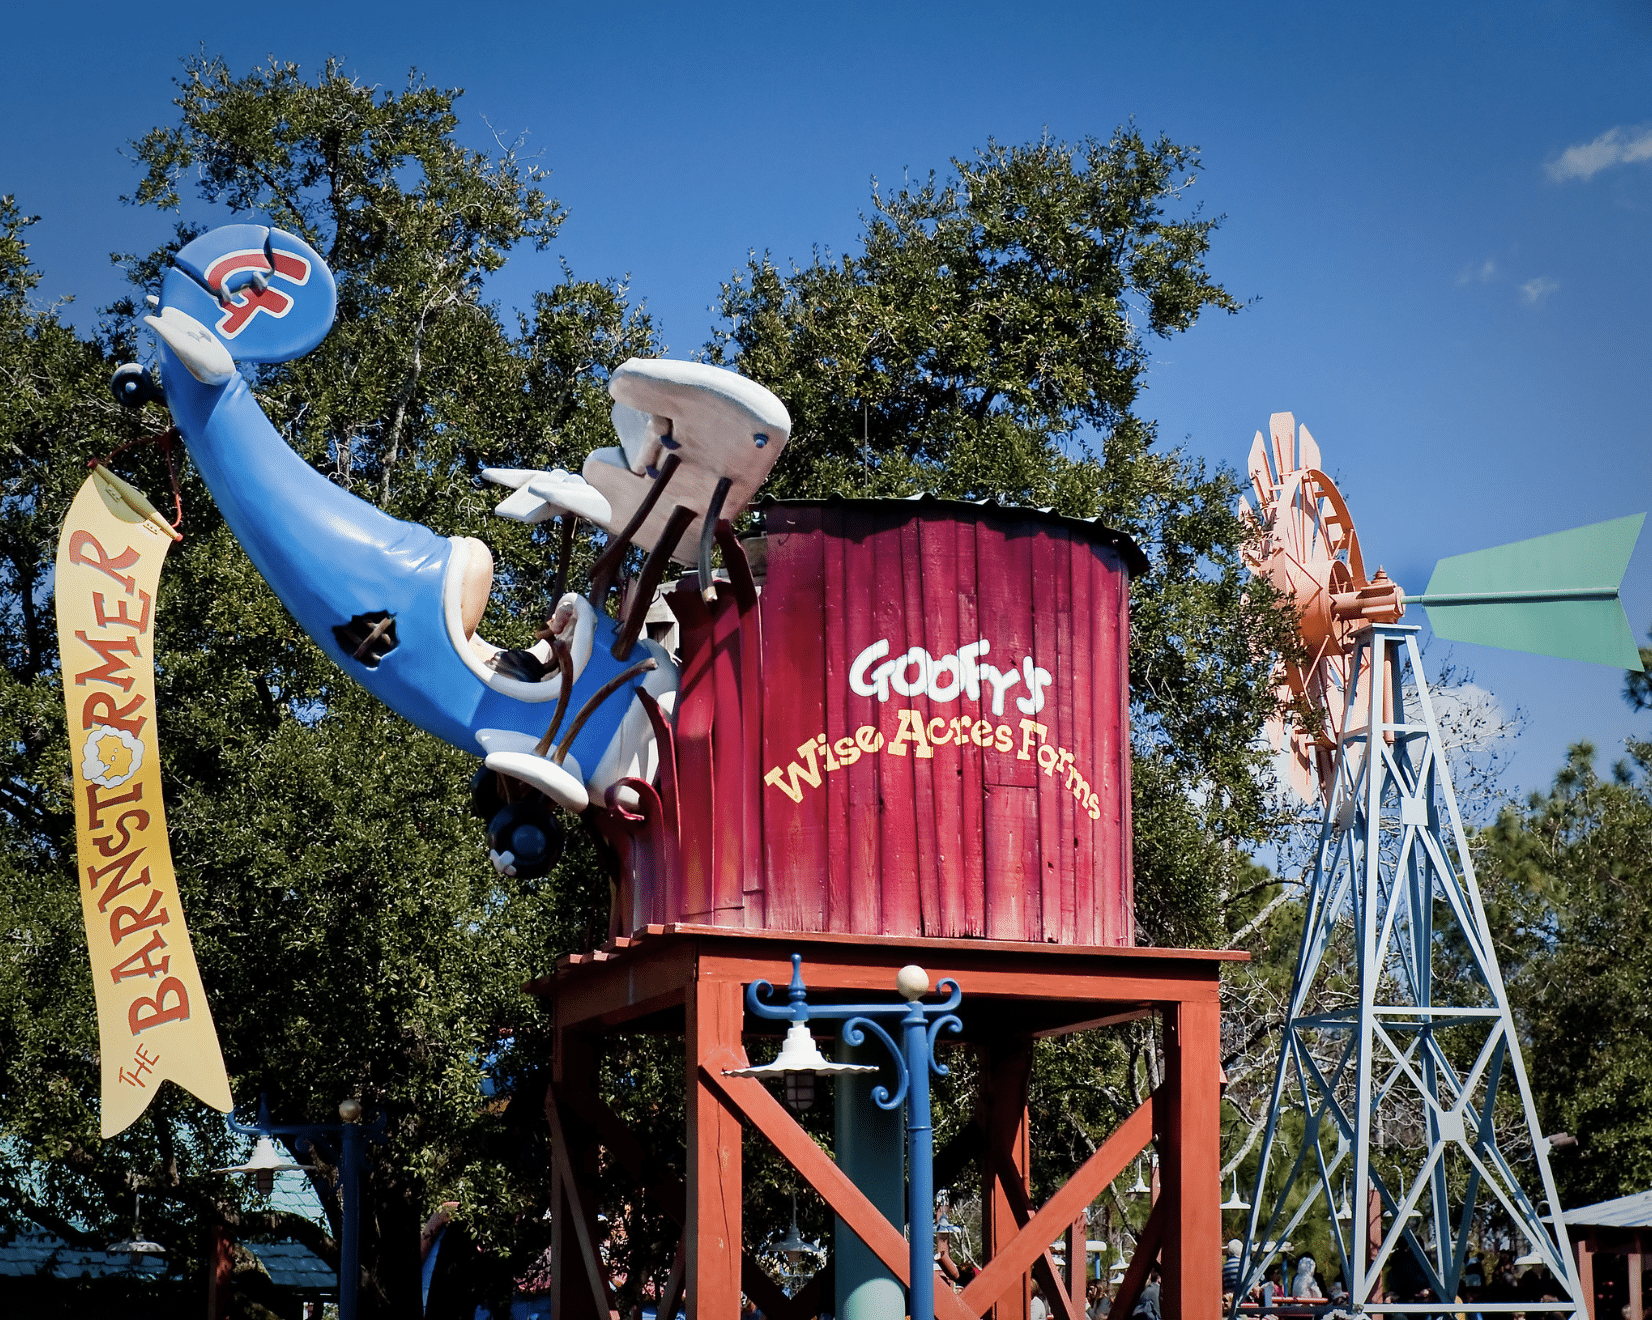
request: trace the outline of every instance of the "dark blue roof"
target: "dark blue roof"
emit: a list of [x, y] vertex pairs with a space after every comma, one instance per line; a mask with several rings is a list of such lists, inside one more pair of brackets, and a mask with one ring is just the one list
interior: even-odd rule
[[247, 1243], [243, 1244], [257, 1257], [275, 1286], [311, 1292], [319, 1291], [336, 1292], [338, 1284], [335, 1272], [315, 1253], [300, 1243], [288, 1241], [276, 1243]]
[[69, 1279], [84, 1277], [97, 1278], [118, 1275], [159, 1277], [166, 1273], [164, 1258], [144, 1256], [135, 1267], [129, 1254], [74, 1248], [51, 1234], [22, 1234], [0, 1245], [0, 1277], [42, 1276]]

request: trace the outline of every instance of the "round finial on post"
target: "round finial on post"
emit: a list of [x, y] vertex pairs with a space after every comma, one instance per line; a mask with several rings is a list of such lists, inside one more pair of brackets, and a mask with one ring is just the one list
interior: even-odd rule
[[907, 1000], [914, 1001], [920, 998], [930, 990], [930, 980], [926, 970], [916, 965], [907, 965], [899, 970], [896, 977], [896, 986], [899, 993]]
[[362, 1115], [362, 1105], [357, 1099], [346, 1099], [339, 1104], [338, 1109], [339, 1117], [346, 1123], [354, 1123], [359, 1121]]

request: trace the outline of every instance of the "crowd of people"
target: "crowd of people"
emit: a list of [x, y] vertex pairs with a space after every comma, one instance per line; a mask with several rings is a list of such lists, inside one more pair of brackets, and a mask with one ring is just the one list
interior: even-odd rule
[[[1303, 1254], [1292, 1263], [1284, 1259], [1271, 1263], [1243, 1300], [1241, 1312], [1267, 1320], [1294, 1320], [1348, 1312], [1349, 1294], [1340, 1274], [1327, 1283], [1312, 1256]], [[1475, 1303], [1549, 1302], [1561, 1300], [1561, 1287], [1546, 1266], [1534, 1266], [1517, 1273], [1514, 1264], [1476, 1257], [1467, 1261], [1458, 1292], [1447, 1305], [1460, 1320], [1482, 1320]], [[1407, 1253], [1396, 1253], [1385, 1280], [1387, 1300], [1414, 1303], [1439, 1301], [1422, 1269]], [[1227, 1243], [1223, 1265], [1224, 1314], [1231, 1313], [1240, 1283], [1241, 1242], [1237, 1238]]]
[[[1313, 1256], [1307, 1254], [1270, 1263], [1260, 1282], [1248, 1289], [1240, 1314], [1258, 1320], [1315, 1320], [1349, 1315], [1349, 1295], [1340, 1274], [1327, 1281]], [[1478, 1257], [1468, 1260], [1457, 1296], [1444, 1307], [1456, 1320], [1502, 1320], [1507, 1313], [1484, 1316], [1475, 1310], [1476, 1302], [1560, 1301], [1560, 1286], [1545, 1266], [1534, 1266], [1517, 1273], [1514, 1264]], [[1113, 1299], [1104, 1280], [1091, 1281], [1086, 1288], [1085, 1320], [1161, 1320], [1161, 1272], [1155, 1264], [1128, 1316], [1113, 1313]], [[1396, 1257], [1384, 1282], [1388, 1300], [1425, 1303], [1438, 1300], [1416, 1262]], [[1227, 1243], [1222, 1267], [1223, 1315], [1230, 1315], [1239, 1286], [1242, 1243], [1237, 1238]], [[965, 1287], [977, 1271], [973, 1265], [956, 1261], [945, 1238], [938, 1241], [937, 1266], [954, 1287]], [[1051, 1308], [1039, 1283], [1032, 1283], [1031, 1320], [1050, 1320]], [[742, 1296], [741, 1320], [766, 1320], [754, 1302]]]

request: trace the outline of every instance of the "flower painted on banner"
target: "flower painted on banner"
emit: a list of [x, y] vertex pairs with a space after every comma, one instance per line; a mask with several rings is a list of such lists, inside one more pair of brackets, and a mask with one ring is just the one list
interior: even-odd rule
[[106, 788], [119, 787], [132, 778], [141, 766], [143, 757], [143, 744], [136, 736], [124, 730], [98, 725], [90, 730], [83, 749], [81, 771], [86, 780]]

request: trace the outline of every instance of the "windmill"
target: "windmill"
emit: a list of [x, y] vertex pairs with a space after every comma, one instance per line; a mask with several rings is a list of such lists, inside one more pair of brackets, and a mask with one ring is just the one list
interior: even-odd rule
[[[1253, 443], [1248, 467], [1258, 504], [1242, 510], [1260, 533], [1248, 561], [1298, 611], [1300, 651], [1277, 674], [1282, 712], [1270, 731], [1294, 789], [1322, 811], [1303, 929], [1250, 1210], [1236, 1306], [1308, 1214], [1323, 1205], [1355, 1310], [1427, 1314], [1430, 1300], [1457, 1298], [1479, 1207], [1493, 1200], [1553, 1277], [1555, 1301], [1476, 1302], [1477, 1312], [1577, 1313], [1586, 1310], [1532, 1096], [1457, 807], [1435, 705], [1421, 666], [1416, 626], [1400, 622], [1407, 604], [1422, 604], [1438, 636], [1640, 670], [1641, 664], [1617, 593], [1644, 514], [1440, 560], [1423, 595], [1409, 596], [1380, 570], [1368, 577], [1354, 522], [1307, 429], [1282, 412]], [[1335, 1186], [1351, 1177], [1356, 1193], [1350, 1214], [1335, 1213]], [[1382, 1280], [1388, 1268], [1407, 1281], [1399, 1298], [1385, 1298]]]

